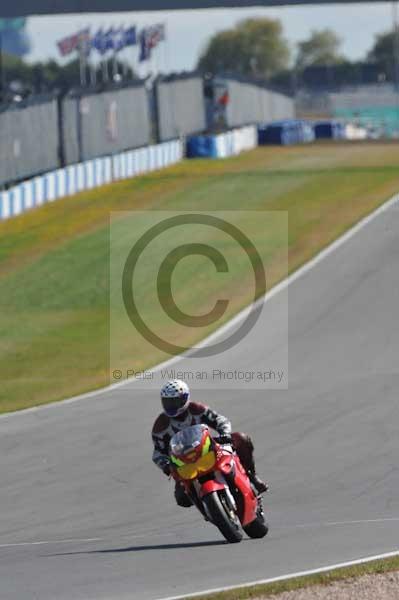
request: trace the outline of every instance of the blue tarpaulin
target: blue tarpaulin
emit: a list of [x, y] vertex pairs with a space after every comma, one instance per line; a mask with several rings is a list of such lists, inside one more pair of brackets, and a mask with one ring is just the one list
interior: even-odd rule
[[287, 120], [258, 126], [258, 141], [259, 145], [267, 145], [269, 144], [284, 145], [307, 143], [314, 141], [315, 136], [312, 124], [310, 122], [298, 120]]
[[215, 136], [196, 136], [188, 139], [187, 142], [187, 148], [186, 150], [188, 158], [203, 158], [207, 157], [212, 158], [217, 158], [217, 147], [216, 140]]
[[315, 124], [314, 128], [316, 139], [343, 139], [346, 137], [345, 132], [345, 125], [338, 121], [332, 120], [330, 121], [325, 121], [319, 122]]

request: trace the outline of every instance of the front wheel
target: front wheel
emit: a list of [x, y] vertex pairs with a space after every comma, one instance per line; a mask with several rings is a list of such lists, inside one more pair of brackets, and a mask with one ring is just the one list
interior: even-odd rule
[[266, 536], [269, 530], [268, 525], [265, 520], [263, 512], [261, 505], [258, 507], [256, 519], [250, 523], [246, 526], [244, 528], [245, 533], [251, 538], [256, 539], [262, 538]]
[[228, 542], [233, 543], [241, 542], [243, 535], [239, 519], [233, 510], [229, 506], [227, 500], [217, 492], [213, 492], [203, 498], [203, 501], [206, 506], [212, 521], [216, 526]]

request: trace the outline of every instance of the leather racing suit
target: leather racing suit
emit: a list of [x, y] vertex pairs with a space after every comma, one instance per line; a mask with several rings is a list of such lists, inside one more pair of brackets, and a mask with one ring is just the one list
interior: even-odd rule
[[[232, 445], [236, 452], [251, 481], [260, 494], [268, 490], [268, 486], [257, 477], [255, 469], [254, 448], [251, 438], [245, 434], [236, 432], [232, 433], [231, 423], [227, 418], [201, 403], [190, 402], [185, 412], [176, 417], [170, 417], [163, 413], [159, 415], [154, 424], [152, 431], [152, 439], [154, 447], [153, 456], [153, 461], [166, 475], [170, 475], [169, 444], [174, 434], [186, 428], [194, 425], [203, 424], [214, 430], [222, 437], [231, 438]], [[176, 482], [175, 491], [175, 497], [178, 505], [187, 507], [193, 505], [185, 493], [184, 488]]]

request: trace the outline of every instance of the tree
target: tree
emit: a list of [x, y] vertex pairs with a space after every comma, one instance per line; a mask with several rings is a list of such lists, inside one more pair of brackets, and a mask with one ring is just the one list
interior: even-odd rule
[[[7, 89], [10, 84], [17, 84], [21, 90], [24, 90], [24, 96], [30, 93], [55, 92], [53, 91], [65, 92], [80, 85], [80, 66], [78, 57], [63, 65], [61, 65], [54, 60], [50, 60], [45, 63], [39, 62], [31, 64], [27, 63], [22, 59], [13, 55], [3, 54], [3, 81], [5, 85], [4, 95], [7, 96]], [[125, 72], [128, 79], [136, 78], [135, 74], [131, 68], [118, 61], [117, 63], [118, 73]], [[96, 71], [97, 81], [102, 82], [103, 78], [100, 66], [96, 66]], [[114, 66], [112, 57], [108, 61], [108, 72], [111, 73]], [[89, 74], [87, 71], [87, 76], [89, 80]]]
[[384, 72], [390, 80], [394, 77], [395, 67], [395, 57], [398, 53], [398, 45], [396, 32], [393, 31], [389, 32], [385, 32], [377, 35], [373, 46], [367, 56], [368, 60], [378, 65], [382, 72]]
[[298, 51], [296, 63], [297, 69], [302, 70], [310, 66], [329, 65], [335, 65], [346, 61], [339, 52], [341, 40], [334, 31], [327, 29], [322, 30], [313, 30], [309, 38], [303, 41], [298, 43]]
[[212, 37], [205, 50], [200, 57], [198, 67], [202, 72], [221, 73], [231, 73], [268, 79], [274, 74], [288, 66], [290, 55], [289, 46], [282, 34], [282, 26], [279, 20], [265, 19], [249, 19], [239, 22], [236, 27], [216, 34]]

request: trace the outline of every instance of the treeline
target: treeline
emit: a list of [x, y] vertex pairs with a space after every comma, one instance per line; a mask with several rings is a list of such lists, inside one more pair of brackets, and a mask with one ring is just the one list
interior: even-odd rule
[[246, 77], [261, 78], [283, 87], [289, 88], [338, 86], [348, 84], [355, 84], [394, 81], [397, 68], [395, 57], [396, 37], [394, 32], [385, 32], [377, 36], [363, 60], [354, 62], [349, 60], [342, 52], [342, 39], [331, 29], [314, 30], [309, 37], [292, 47], [284, 36], [283, 28], [280, 20], [265, 19], [248, 19], [240, 22], [235, 27], [218, 33], [213, 36], [202, 53], [198, 62], [198, 67], [202, 72], [211, 74], [228, 73], [240, 74]]
[[[285, 37], [282, 25], [279, 20], [264, 18], [260, 19], [247, 19], [238, 23], [235, 27], [215, 34], [209, 41], [198, 61], [197, 69], [208, 76], [224, 74], [237, 75], [265, 81], [282, 88], [286, 91], [309, 87], [336, 87], [341, 85], [395, 81], [399, 69], [395, 59], [397, 46], [394, 32], [385, 32], [377, 36], [363, 60], [355, 62], [349, 60], [342, 52], [342, 40], [334, 31], [327, 29], [312, 31], [309, 37], [292, 47]], [[20, 58], [4, 55], [1, 80], [3, 99], [7, 93], [24, 95], [57, 91], [63, 92], [80, 85], [82, 78], [81, 65], [78, 58], [62, 66], [55, 60], [30, 64]], [[134, 79], [135, 74], [131, 67], [111, 58], [108, 63], [95, 67], [87, 65], [84, 75], [87, 83], [113, 81], [121, 78]]]
[[[2, 75], [3, 100], [9, 95], [19, 95], [24, 96], [34, 93], [39, 94], [53, 92], [64, 92], [80, 86], [82, 78], [82, 66], [78, 58], [63, 65], [54, 60], [44, 62], [28, 63], [19, 57], [3, 54]], [[134, 72], [128, 64], [110, 58], [108, 62], [95, 66], [87, 64], [85, 68], [84, 77], [87, 83], [103, 83], [123, 78], [131, 80], [137, 78]]]

